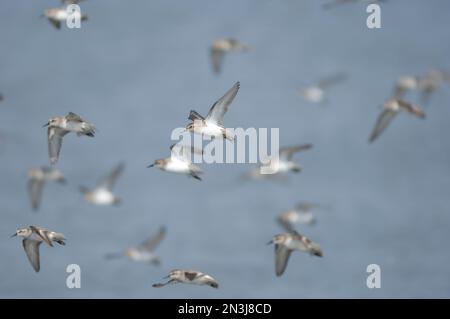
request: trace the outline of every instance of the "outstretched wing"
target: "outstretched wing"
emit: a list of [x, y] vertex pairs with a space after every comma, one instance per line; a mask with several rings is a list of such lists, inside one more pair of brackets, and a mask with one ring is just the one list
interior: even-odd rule
[[188, 119], [194, 122], [194, 121], [199, 120], [204, 120], [204, 117], [197, 112], [193, 110], [191, 110], [189, 115]]
[[65, 117], [67, 121], [79, 122], [83, 122], [83, 119], [78, 115], [72, 112], [69, 112]]
[[191, 162], [191, 155], [194, 154], [199, 154], [199, 155], [203, 154], [203, 149], [196, 148], [194, 145], [184, 145], [179, 143], [175, 143], [170, 146], [171, 153], [171, 157], [175, 157], [179, 159]]
[[46, 229], [34, 226], [29, 226], [30, 229], [44, 241], [48, 244], [48, 245], [53, 247], [52, 241], [48, 236], [48, 230]]
[[214, 48], [211, 48], [211, 52], [210, 53], [213, 70], [216, 74], [219, 74], [221, 72], [221, 68], [222, 66], [225, 53], [223, 50]]
[[294, 154], [298, 152], [310, 149], [314, 145], [310, 144], [300, 144], [302, 145], [297, 145], [289, 147], [284, 147], [280, 148], [279, 153], [280, 158], [287, 160], [291, 160]]
[[102, 179], [98, 185], [96, 186], [99, 188], [103, 188], [108, 190], [111, 191], [114, 186], [117, 179], [120, 175], [122, 172], [124, 168], [124, 163], [119, 163], [112, 171], [109, 175]]
[[43, 184], [44, 186], [44, 181], [40, 179], [32, 178], [30, 178], [28, 182], [28, 190], [31, 202], [31, 205], [34, 210], [37, 210], [39, 207], [42, 194]]
[[331, 86], [341, 82], [345, 80], [347, 78], [347, 74], [340, 72], [323, 79], [319, 81], [317, 85], [322, 89], [325, 89]]
[[40, 247], [41, 241], [39, 241], [28, 239], [24, 239], [22, 242], [23, 247], [26, 253], [28, 259], [30, 263], [36, 272], [39, 272], [40, 268], [39, 245]]
[[148, 251], [152, 251], [156, 249], [157, 245], [158, 246], [165, 236], [166, 232], [166, 227], [162, 226], [155, 235], [154, 235], [145, 241], [141, 244], [141, 247]]
[[292, 251], [288, 249], [282, 245], [275, 244], [275, 266], [276, 274], [277, 276], [281, 276], [284, 272], [286, 268], [291, 252]]
[[229, 107], [236, 95], [240, 87], [240, 82], [236, 82], [231, 89], [226, 92], [224, 96], [222, 96], [219, 100], [214, 103], [206, 117], [206, 120], [215, 123], [219, 125], [223, 125], [223, 118]]
[[65, 130], [57, 127], [49, 127], [48, 130], [48, 149], [50, 161], [50, 162], [53, 166], [58, 160], [61, 147], [63, 138], [63, 137], [69, 132]]
[[402, 108], [408, 112], [409, 113], [415, 116], [420, 118], [424, 118], [425, 117], [425, 113], [418, 107], [410, 103], [403, 100], [399, 100], [397, 101], [401, 108]]
[[376, 124], [370, 136], [369, 141], [371, 143], [377, 139], [386, 128], [389, 124], [396, 114], [396, 112], [386, 109], [379, 115]]

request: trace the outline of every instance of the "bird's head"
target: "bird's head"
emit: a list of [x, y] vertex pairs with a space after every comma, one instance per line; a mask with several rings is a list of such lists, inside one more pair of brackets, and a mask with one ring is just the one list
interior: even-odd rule
[[30, 234], [30, 230], [26, 228], [22, 228], [24, 229], [19, 229], [11, 236], [10, 236], [11, 238], [17, 236], [24, 237], [28, 237]]
[[58, 118], [50, 118], [47, 123], [43, 125], [43, 127], [52, 126], [57, 124], [58, 122]]
[[281, 235], [277, 235], [273, 236], [272, 240], [267, 243], [267, 245], [274, 244], [280, 244], [284, 242], [284, 236], [280, 234]]
[[163, 159], [158, 159], [154, 161], [154, 163], [146, 167], [149, 167], [147, 168], [154, 167], [160, 168], [163, 167], [164, 162]]

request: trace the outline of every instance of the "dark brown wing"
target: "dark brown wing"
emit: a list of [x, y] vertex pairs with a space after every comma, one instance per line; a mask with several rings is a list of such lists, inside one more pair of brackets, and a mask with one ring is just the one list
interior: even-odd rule
[[191, 281], [195, 279], [197, 277], [198, 273], [194, 272], [185, 271], [185, 274], [184, 272], [185, 277]]

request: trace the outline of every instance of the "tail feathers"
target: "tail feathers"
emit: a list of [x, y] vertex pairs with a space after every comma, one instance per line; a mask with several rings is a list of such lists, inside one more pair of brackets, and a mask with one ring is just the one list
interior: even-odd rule
[[54, 241], [61, 245], [65, 246], [67, 244], [63, 241], [65, 240], [56, 240]]
[[90, 137], [94, 137], [95, 135], [95, 127], [91, 124], [87, 123], [83, 123], [82, 130], [82, 131], [77, 133], [78, 136], [85, 135]]
[[320, 257], [323, 257], [323, 254], [321, 249], [317, 247], [313, 247], [310, 252], [311, 254], [312, 255]]
[[219, 287], [218, 283], [214, 282], [211, 282], [209, 285], [214, 288], [218, 289]]

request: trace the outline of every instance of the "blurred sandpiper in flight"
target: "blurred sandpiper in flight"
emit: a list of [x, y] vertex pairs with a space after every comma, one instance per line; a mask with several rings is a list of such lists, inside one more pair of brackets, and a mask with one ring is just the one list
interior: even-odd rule
[[218, 100], [211, 107], [206, 117], [204, 117], [195, 111], [191, 109], [188, 119], [193, 121], [186, 126], [186, 130], [195, 133], [218, 138], [225, 138], [231, 141], [234, 141], [234, 134], [225, 128], [223, 121], [224, 116], [235, 97], [240, 87], [240, 82], [236, 82], [231, 89], [230, 89]]
[[79, 116], [73, 112], [69, 112], [66, 116], [62, 117], [58, 117], [50, 118], [47, 124], [44, 125], [44, 127], [48, 126], [48, 147], [50, 162], [52, 165], [56, 164], [58, 160], [63, 138], [67, 133], [71, 132], [75, 132], [79, 136], [86, 135], [84, 136], [94, 137], [95, 131], [95, 127], [91, 124], [85, 121]]
[[53, 167], [42, 166], [38, 168], [32, 168], [28, 170], [28, 190], [31, 201], [31, 205], [34, 210], [36, 210], [39, 208], [41, 200], [43, 188], [46, 182], [52, 182], [65, 183], [66, 181], [62, 173], [57, 169]]
[[110, 205], [116, 205], [120, 204], [121, 200], [111, 192], [118, 178], [122, 172], [124, 168], [124, 163], [119, 163], [112, 171], [109, 175], [105, 177], [99, 182], [95, 188], [91, 190], [83, 186], [80, 186], [80, 189], [84, 196], [84, 199], [91, 204], [103, 206]]
[[343, 81], [347, 78], [346, 74], [341, 72], [330, 76], [321, 80], [314, 84], [308, 85], [300, 89], [299, 94], [307, 101], [313, 103], [322, 103], [328, 101], [324, 92], [331, 87]]
[[158, 232], [146, 240], [138, 246], [128, 248], [124, 252], [107, 254], [105, 257], [108, 259], [112, 259], [119, 258], [125, 256], [132, 260], [132, 261], [150, 263], [148, 264], [159, 265], [161, 260], [154, 254], [154, 250], [158, 247], [160, 243], [164, 238], [166, 233], [166, 227], [161, 227]]
[[88, 17], [86, 14], [76, 11], [72, 12], [68, 11], [68, 6], [72, 4], [77, 4], [83, 0], [62, 0], [62, 7], [52, 8], [46, 9], [41, 16], [47, 18], [52, 24], [55, 28], [60, 29], [62, 23], [66, 23], [68, 18], [79, 19], [80, 21], [84, 21], [88, 19]]
[[180, 283], [200, 285], [206, 285], [214, 288], [218, 288], [219, 286], [218, 282], [211, 276], [207, 274], [193, 270], [177, 269], [171, 271], [168, 276], [164, 277], [170, 279], [165, 283], [159, 283], [153, 284], [153, 287], [157, 288], [172, 284]]
[[220, 73], [222, 68], [224, 58], [227, 53], [234, 52], [247, 51], [251, 48], [246, 44], [241, 42], [233, 38], [221, 38], [223, 39], [218, 39], [214, 41], [211, 47], [210, 52], [213, 70], [216, 74]]
[[28, 259], [33, 268], [38, 273], [40, 269], [40, 256], [39, 247], [43, 241], [44, 242], [53, 248], [52, 242], [56, 242], [61, 245], [65, 245], [65, 238], [63, 234], [51, 231], [45, 228], [40, 227], [36, 226], [30, 226], [26, 228], [19, 229], [10, 237], [18, 236], [23, 237], [22, 244], [25, 251]]
[[[301, 144], [292, 146], [285, 147], [279, 148], [279, 153], [278, 160], [264, 160], [265, 162], [261, 165], [249, 171], [244, 177], [249, 179], [268, 178], [273, 178], [277, 176], [283, 175], [290, 172], [298, 173], [302, 170], [302, 166], [292, 160], [295, 153], [307, 150], [312, 148], [313, 144]], [[268, 174], [264, 174], [260, 173], [265, 169], [274, 173]]]
[[369, 143], [371, 143], [377, 139], [386, 128], [392, 120], [398, 113], [402, 111], [412, 115], [418, 118], [425, 118], [425, 113], [418, 107], [409, 102], [399, 99], [388, 99], [384, 104], [383, 110], [379, 116], [376, 123], [374, 128], [369, 138]]
[[422, 106], [428, 103], [431, 95], [439, 89], [441, 88], [443, 83], [450, 83], [450, 73], [442, 69], [432, 69], [427, 71], [425, 75], [418, 81], [418, 88], [421, 93], [421, 100]]
[[319, 245], [306, 237], [294, 231], [289, 233], [275, 235], [272, 239], [267, 245], [275, 244], [275, 268], [277, 276], [281, 276], [284, 272], [286, 268], [291, 252], [296, 251], [294, 250], [300, 251], [307, 252], [311, 255], [322, 257], [323, 255], [322, 251]]
[[170, 157], [155, 160], [153, 164], [147, 166], [148, 168], [152, 167], [156, 167], [163, 171], [186, 175], [194, 178], [201, 181], [199, 174], [203, 173], [200, 167], [192, 163], [191, 159], [191, 155], [195, 153], [202, 154], [203, 150], [196, 148], [192, 146], [184, 145], [178, 143], [174, 144], [170, 147], [171, 153]]
[[296, 229], [293, 227], [297, 224], [305, 224], [312, 225], [317, 222], [315, 215], [313, 213], [312, 209], [318, 206], [318, 205], [306, 202], [301, 202], [303, 203], [298, 203], [295, 207], [281, 213], [277, 218], [278, 223], [288, 232], [292, 232]]

